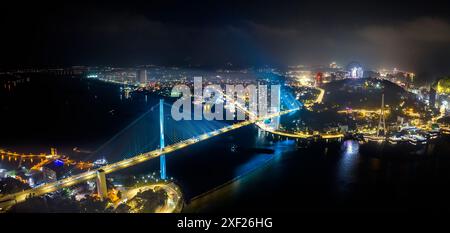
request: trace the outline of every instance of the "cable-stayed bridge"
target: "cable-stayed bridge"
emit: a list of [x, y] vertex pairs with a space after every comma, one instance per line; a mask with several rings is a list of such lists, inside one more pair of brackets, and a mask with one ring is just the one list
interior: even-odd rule
[[[128, 158], [91, 170], [64, 178], [55, 182], [45, 184], [35, 188], [12, 194], [10, 194], [0, 197], [0, 210], [4, 210], [17, 203], [25, 201], [29, 197], [42, 195], [53, 192], [59, 189], [72, 186], [92, 179], [97, 178], [97, 186], [100, 196], [106, 196], [106, 188], [105, 175], [110, 173], [130, 167], [158, 157], [161, 157], [168, 153], [175, 151], [230, 131], [255, 123], [277, 117], [298, 110], [297, 108], [287, 110], [274, 113], [259, 117], [252, 117], [248, 120], [239, 122], [231, 125], [227, 125], [221, 122], [211, 122], [210, 125], [206, 124], [201, 130], [206, 132], [196, 136], [190, 137], [189, 133], [186, 135], [173, 135], [167, 138], [169, 143], [166, 147], [161, 141], [158, 149], [144, 151], [146, 147], [135, 145], [135, 150], [143, 151]], [[136, 125], [137, 121], [131, 124], [123, 131], [115, 136], [107, 143], [98, 149], [94, 154], [105, 153], [109, 150], [114, 150], [114, 148], [108, 148], [112, 141], [119, 140], [124, 137], [136, 137], [133, 133], [134, 128], [141, 130], [140, 125]], [[114, 147], [122, 148], [118, 151], [124, 151], [123, 147], [127, 150], [134, 145], [124, 145], [120, 143]], [[140, 141], [146, 141], [144, 144], [150, 148], [152, 140], [147, 141], [146, 138], [139, 138], [136, 143]], [[217, 130], [208, 131], [209, 128], [213, 128], [219, 124], [225, 125]], [[160, 121], [165, 118], [161, 110], [163, 106], [161, 102], [160, 107]], [[161, 159], [161, 170], [165, 169], [163, 163]], [[183, 127], [193, 127], [188, 124]], [[183, 132], [190, 132], [188, 128]], [[146, 117], [145, 114], [139, 118]], [[154, 111], [153, 107], [150, 111]], [[156, 129], [153, 126], [153, 131]], [[170, 127], [165, 131], [170, 130]]]

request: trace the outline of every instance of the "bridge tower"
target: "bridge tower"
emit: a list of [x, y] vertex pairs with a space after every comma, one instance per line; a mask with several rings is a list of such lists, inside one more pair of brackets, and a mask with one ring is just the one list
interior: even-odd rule
[[[163, 110], [164, 103], [164, 99], [160, 99], [160, 150], [163, 150], [165, 146], [164, 131], [164, 108]], [[163, 180], [167, 179], [166, 178], [166, 162], [165, 155], [161, 155], [160, 158], [160, 178]]]
[[382, 95], [381, 108], [380, 112], [381, 111], [379, 119], [379, 123], [377, 129], [377, 138], [380, 134], [380, 130], [382, 129], [383, 130], [383, 134], [386, 135], [387, 131], [386, 130], [385, 118], [384, 105], [384, 92]]
[[100, 169], [95, 173], [97, 174], [96, 181], [97, 188], [98, 194], [103, 202], [107, 197], [107, 191], [106, 176], [104, 170]]

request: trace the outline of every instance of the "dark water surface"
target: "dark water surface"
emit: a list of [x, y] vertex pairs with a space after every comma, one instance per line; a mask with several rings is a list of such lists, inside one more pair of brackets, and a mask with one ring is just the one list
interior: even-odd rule
[[[402, 146], [359, 144], [353, 140], [328, 144], [317, 142], [305, 148], [300, 147], [292, 140], [279, 140], [261, 132], [254, 126], [248, 126], [167, 155], [167, 173], [181, 185], [187, 201], [185, 212], [247, 212], [352, 211], [371, 211], [450, 210], [450, 139], [445, 137], [422, 148]], [[41, 77], [34, 77], [11, 88], [2, 84], [0, 94], [2, 120], [1, 124], [0, 147], [19, 152], [45, 152], [54, 147], [73, 158], [91, 160], [103, 157], [112, 162], [131, 156], [137, 152], [157, 148], [159, 128], [157, 119], [153, 115], [132, 127], [131, 123], [157, 103], [160, 97], [153, 95], [135, 94], [127, 100], [121, 93], [119, 86], [80, 78]], [[153, 160], [117, 173], [127, 175], [137, 175], [158, 171], [159, 160]], [[1, 161], [0, 168], [14, 168], [17, 164]], [[96, 153], [74, 153], [72, 147]], [[199, 122], [198, 126], [204, 130], [213, 126]], [[193, 130], [184, 126], [185, 132]], [[126, 127], [126, 132], [118, 133]], [[177, 135], [184, 135], [180, 133], [171, 132]], [[218, 190], [210, 191], [219, 186]]]

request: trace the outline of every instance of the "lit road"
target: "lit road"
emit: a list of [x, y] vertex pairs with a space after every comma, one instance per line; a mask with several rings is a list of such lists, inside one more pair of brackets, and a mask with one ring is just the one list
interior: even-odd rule
[[[280, 131], [276, 129], [274, 129], [268, 126], [263, 122], [262, 121], [258, 121], [254, 123], [261, 129], [267, 132], [274, 134], [291, 138], [300, 138], [304, 139], [312, 137], [316, 135], [311, 134], [299, 133], [295, 133]], [[221, 92], [225, 99], [230, 102], [240, 110], [248, 114], [253, 117], [256, 117], [256, 113], [249, 111], [246, 107], [235, 101], [235, 99]], [[322, 134], [318, 134], [321, 138], [326, 139], [339, 139], [344, 137], [344, 134], [340, 133], [335, 133], [331, 134], [321, 133]], [[319, 89], [320, 93], [314, 103], [322, 103], [325, 91], [325, 90], [320, 88], [316, 88]], [[266, 119], [269, 119], [274, 117], [266, 117]], [[292, 111], [299, 110], [297, 109], [293, 109]]]
[[133, 157], [92, 170], [68, 177], [55, 182], [45, 184], [35, 188], [12, 194], [10, 194], [0, 197], [0, 212], [17, 203], [25, 201], [28, 196], [39, 196], [53, 192], [59, 189], [72, 186], [96, 178], [96, 172], [101, 169], [107, 174], [133, 166], [158, 157], [160, 156], [183, 148], [197, 143], [218, 135], [261, 121], [283, 115], [298, 110], [296, 109], [292, 109], [248, 120], [224, 127], [224, 128], [200, 135], [194, 138], [189, 139], [167, 146], [163, 150], [158, 149], [145, 153], [137, 155]]
[[317, 98], [314, 102], [314, 103], [318, 104], [322, 103], [325, 92], [325, 90], [321, 88], [317, 87], [315, 88], [318, 89], [320, 92]]
[[[315, 136], [314, 134], [296, 133], [286, 132], [277, 130], [270, 127], [261, 122], [258, 122], [255, 124], [263, 130], [269, 132], [273, 134], [287, 137], [292, 138], [299, 138], [303, 139], [310, 138]], [[343, 138], [344, 136], [344, 134], [340, 133], [330, 134], [326, 134], [322, 133], [317, 135], [324, 139], [336, 139]]]
[[[158, 183], [156, 184], [150, 184], [143, 186], [121, 191], [122, 199], [114, 206], [116, 207], [122, 204], [127, 202], [136, 196], [139, 192], [143, 192], [149, 190], [154, 190], [161, 189], [165, 191], [167, 195], [167, 198], [163, 206], [160, 206], [156, 211], [156, 213], [172, 213], [180, 211], [182, 204], [182, 197], [181, 193], [175, 185], [164, 183]], [[140, 210], [131, 209], [131, 213], [136, 213], [140, 212]]]
[[305, 103], [305, 105], [304, 105], [307, 109], [311, 109], [311, 108], [314, 104], [318, 104], [322, 103], [324, 97], [325, 91], [324, 89], [317, 87], [307, 85], [307, 87], [311, 88], [315, 88], [315, 89], [319, 90], [319, 95], [318, 93], [317, 97], [313, 102], [309, 103]]
[[0, 154], [2, 157], [10, 157], [24, 159], [51, 159], [58, 158], [58, 155], [54, 154], [22, 154], [14, 152], [7, 151], [2, 149], [0, 149]]

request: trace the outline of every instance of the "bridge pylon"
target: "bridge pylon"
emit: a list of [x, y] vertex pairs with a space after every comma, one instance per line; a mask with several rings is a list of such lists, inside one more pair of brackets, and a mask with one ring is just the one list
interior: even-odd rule
[[[163, 150], [165, 146], [164, 131], [164, 99], [160, 99], [160, 148], [161, 152]], [[167, 179], [166, 178], [166, 162], [165, 155], [161, 155], [160, 158], [160, 178], [163, 180]]]
[[106, 199], [108, 194], [107, 192], [106, 175], [104, 170], [100, 169], [95, 173], [97, 174], [96, 181], [97, 188], [98, 194], [100, 198], [102, 201]]
[[382, 130], [384, 137], [387, 133], [385, 120], [384, 101], [384, 93], [382, 94], [381, 107], [380, 112], [379, 121], [377, 129], [377, 137], [380, 136], [380, 131]]

